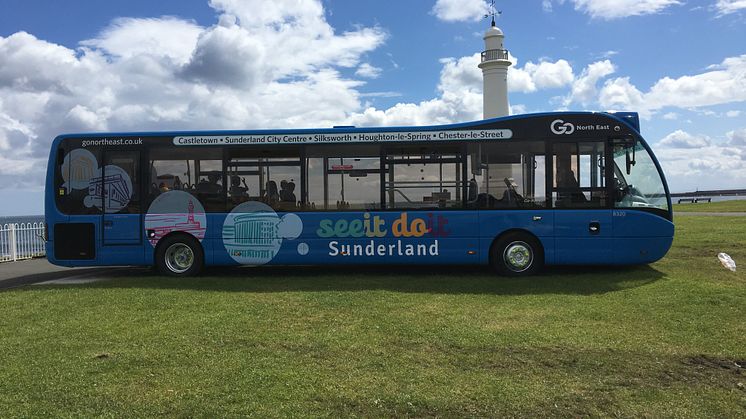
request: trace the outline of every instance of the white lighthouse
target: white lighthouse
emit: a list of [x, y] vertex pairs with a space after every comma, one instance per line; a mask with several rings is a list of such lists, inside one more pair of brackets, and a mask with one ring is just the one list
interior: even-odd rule
[[508, 67], [512, 64], [509, 60], [508, 52], [504, 47], [504, 33], [495, 25], [494, 14], [491, 25], [484, 35], [485, 49], [481, 55], [481, 62], [479, 66], [483, 74], [483, 117], [485, 119], [509, 115], [509, 108], [507, 92], [507, 77]]

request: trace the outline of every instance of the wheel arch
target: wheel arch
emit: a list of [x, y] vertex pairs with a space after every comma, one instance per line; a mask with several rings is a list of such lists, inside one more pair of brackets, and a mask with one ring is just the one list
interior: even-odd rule
[[205, 249], [200, 240], [195, 236], [187, 232], [183, 231], [174, 231], [165, 235], [159, 239], [156, 245], [153, 249], [152, 255], [154, 258], [158, 251], [163, 245], [163, 243], [166, 243], [168, 239], [179, 236], [187, 237], [197, 242], [204, 256], [205, 256]]

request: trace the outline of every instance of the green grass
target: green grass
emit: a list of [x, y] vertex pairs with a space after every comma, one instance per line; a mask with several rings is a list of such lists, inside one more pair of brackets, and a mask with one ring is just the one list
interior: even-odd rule
[[737, 262], [746, 260], [746, 221], [743, 217], [692, 217], [678, 218], [675, 245], [667, 257], [654, 265], [630, 268], [555, 268], [530, 279], [500, 279], [484, 268], [408, 268], [324, 267], [211, 270], [202, 278], [181, 281], [142, 273], [90, 285], [30, 287], [0, 293], [0, 410], [3, 416], [195, 416], [200, 417], [377, 416], [528, 416], [723, 417], [743, 415], [746, 405], [746, 274], [724, 270], [716, 260], [716, 252], [727, 251]]
[[[675, 212], [746, 212], [746, 200], [733, 200], [731, 201], [726, 201], [707, 203], [698, 203], [694, 204], [690, 203], [674, 204], [673, 207]], [[672, 201], [677, 202], [675, 197]]]

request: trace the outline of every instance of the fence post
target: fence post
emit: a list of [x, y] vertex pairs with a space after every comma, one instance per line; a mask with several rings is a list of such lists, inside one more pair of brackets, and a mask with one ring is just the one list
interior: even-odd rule
[[16, 225], [14, 224], [10, 224], [9, 229], [9, 241], [11, 257], [12, 257], [13, 261], [17, 261], [17, 257], [18, 257], [17, 253], [16, 236]]

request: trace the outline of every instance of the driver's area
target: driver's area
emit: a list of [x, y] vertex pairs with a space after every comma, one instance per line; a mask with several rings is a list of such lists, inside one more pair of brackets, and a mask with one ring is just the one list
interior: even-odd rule
[[665, 216], [669, 214], [668, 201], [664, 184], [661, 174], [651, 155], [642, 143], [633, 137], [615, 139], [612, 141], [614, 166], [613, 170], [615, 186], [614, 208], [623, 208], [647, 209]]

